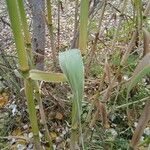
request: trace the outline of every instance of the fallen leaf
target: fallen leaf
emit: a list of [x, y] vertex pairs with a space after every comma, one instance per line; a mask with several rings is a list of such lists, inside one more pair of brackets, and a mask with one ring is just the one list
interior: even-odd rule
[[55, 119], [62, 120], [63, 118], [63, 114], [59, 112], [57, 112], [55, 118]]
[[14, 136], [18, 136], [22, 134], [22, 131], [19, 129], [17, 129], [13, 131], [12, 134]]
[[0, 96], [0, 108], [1, 108], [5, 105], [6, 105], [8, 101], [8, 97], [7, 93], [2, 93]]
[[58, 137], [57, 136], [56, 132], [50, 132], [51, 139], [54, 140]]

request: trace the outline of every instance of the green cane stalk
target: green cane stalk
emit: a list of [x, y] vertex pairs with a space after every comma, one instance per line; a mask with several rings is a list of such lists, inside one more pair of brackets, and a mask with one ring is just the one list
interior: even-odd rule
[[12, 1], [13, 0], [6, 0], [7, 4], [7, 6], [9, 14], [11, 25], [13, 33], [16, 46], [16, 48], [18, 56], [19, 65], [19, 69], [24, 72], [29, 70], [28, 61], [26, 53], [25, 46], [22, 34], [21, 26], [20, 24], [21, 22], [19, 18], [20, 18], [17, 5], [17, 1], [16, 0]]
[[51, 44], [52, 54], [54, 67], [56, 67], [56, 61], [57, 63], [56, 54], [56, 50], [54, 42], [53, 30], [52, 17], [52, 9], [51, 11], [52, 7], [51, 4], [51, 0], [46, 0], [47, 6], [47, 14], [48, 18], [47, 16], [47, 22], [49, 31]]
[[27, 45], [31, 46], [31, 39], [30, 32], [29, 32], [27, 20], [25, 11], [24, 6], [23, 0], [17, 0], [19, 9], [20, 15], [22, 26], [22, 27], [24, 34], [24, 39], [27, 46], [29, 46]]
[[35, 106], [33, 98], [33, 89], [34, 89], [33, 85], [33, 81], [29, 78], [28, 79], [29, 69], [27, 54], [25, 47], [23, 35], [22, 36], [21, 20], [20, 18], [17, 0], [6, 0], [7, 7], [10, 19], [12, 29], [16, 46], [18, 58], [19, 64], [19, 68], [23, 76], [24, 80], [25, 89], [25, 93], [27, 100], [27, 105], [28, 109], [29, 117], [31, 124], [33, 135], [35, 148], [38, 150], [42, 150], [41, 143], [40, 145], [39, 131], [38, 126], [36, 113]]
[[88, 26], [88, 15], [89, 11], [88, 13], [89, 7], [89, 0], [81, 0], [80, 13], [80, 19], [79, 34], [79, 49], [80, 49], [82, 54], [85, 54], [86, 52], [87, 42], [88, 32], [88, 28], [87, 30]]
[[[26, 48], [28, 53], [28, 58], [30, 66], [30, 69], [35, 68], [35, 66], [33, 62], [33, 57], [31, 47], [31, 38], [30, 33], [28, 29], [29, 28], [28, 25], [25, 11], [23, 2], [22, 0], [18, 0], [19, 12], [20, 12], [22, 28], [23, 28], [24, 38], [26, 44]], [[33, 80], [35, 81], [33, 81], [35, 93], [34, 95], [39, 104], [40, 108], [40, 113], [43, 126], [44, 124], [45, 132], [45, 136], [47, 140], [49, 143], [50, 150], [53, 150], [53, 146], [51, 138], [49, 132], [47, 124], [46, 117], [45, 115], [43, 106], [41, 97], [41, 93], [40, 93], [38, 81]], [[39, 75], [41, 78], [41, 72], [39, 71], [40, 72], [36, 72], [39, 78]], [[57, 76], [53, 75], [54, 80]], [[50, 73], [49, 77], [52, 78]], [[34, 71], [30, 70], [30, 72], [32, 72]], [[31, 73], [30, 74], [29, 79], [31, 75]], [[45, 78], [45, 74], [46, 74], [45, 72], [44, 76]]]
[[31, 44], [31, 36], [29, 30], [28, 24], [27, 21], [26, 12], [25, 12], [23, 0], [17, 0], [18, 4], [19, 11], [22, 28], [24, 37], [25, 44], [28, 56], [28, 59], [30, 68], [34, 68], [33, 53], [32, 55]]

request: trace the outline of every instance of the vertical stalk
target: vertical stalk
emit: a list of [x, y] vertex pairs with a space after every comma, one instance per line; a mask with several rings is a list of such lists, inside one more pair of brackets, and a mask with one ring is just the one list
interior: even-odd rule
[[[22, 28], [23, 26], [24, 38], [26, 43], [27, 51], [28, 49], [29, 58], [30, 68], [34, 68], [33, 58], [31, 48], [31, 40], [30, 33], [28, 29], [28, 27], [25, 11], [24, 7], [23, 2], [22, 0], [18, 0], [18, 4], [21, 18]], [[35, 96], [38, 101], [40, 108], [40, 113], [42, 121], [42, 123], [44, 126], [45, 130], [45, 134], [46, 138], [49, 143], [50, 149], [53, 150], [53, 148], [51, 138], [49, 134], [48, 128], [46, 123], [46, 119], [43, 106], [42, 104], [41, 95], [39, 91], [39, 87], [38, 83], [35, 82], [37, 81], [31, 81], [33, 85], [28, 85], [27, 82], [25, 82], [27, 87], [27, 89], [31, 89], [28, 91], [26, 91], [27, 95], [29, 96], [28, 92], [31, 90], [32, 92], [33, 93], [33, 86], [35, 90]], [[33, 108], [32, 111], [31, 109], [32, 114], [36, 113], [36, 111], [35, 113]], [[31, 96], [27, 99], [32, 99], [33, 99], [33, 95], [32, 94], [32, 98], [31, 97]], [[36, 126], [34, 125], [35, 127], [34, 131], [35, 130], [37, 132]], [[30, 105], [32, 106], [33, 104], [29, 104], [30, 107]], [[27, 103], [31, 103], [30, 101]], [[50, 11], [51, 13], [51, 8]], [[50, 25], [52, 24], [51, 22]], [[36, 119], [31, 119], [34, 120]], [[48, 1], [50, 0], [46, 0]], [[34, 122], [32, 123], [34, 124]]]
[[141, 31], [142, 23], [142, 4], [141, 0], [135, 0], [134, 3], [135, 3], [136, 15], [137, 27], [139, 33]]
[[59, 51], [60, 45], [60, 12], [61, 4], [61, 0], [58, 0], [58, 17], [57, 30], [57, 39], [58, 49]]
[[10, 0], [6, 0], [7, 4], [8, 11], [11, 23], [12, 29], [14, 36], [14, 38], [16, 46], [17, 54], [18, 54], [19, 68], [22, 71], [28, 71], [29, 68], [27, 58], [24, 42], [22, 34], [21, 26], [20, 24], [21, 22], [19, 18], [20, 18], [17, 7], [17, 1], [15, 0], [14, 1]]
[[31, 124], [32, 130], [34, 137], [35, 146], [36, 150], [42, 150], [42, 148], [40, 144], [39, 133], [38, 125], [37, 120], [36, 112], [33, 97], [33, 87], [32, 80], [27, 78], [29, 71], [29, 67], [28, 62], [27, 53], [25, 49], [24, 39], [23, 38], [21, 26], [21, 21], [20, 19], [18, 5], [17, 0], [6, 0], [6, 2], [10, 19], [12, 29], [14, 36], [17, 52], [19, 63], [19, 68], [21, 71], [24, 77], [25, 92], [27, 100], [27, 104], [28, 108], [29, 116]]
[[26, 48], [28, 53], [28, 60], [31, 68], [33, 68], [33, 63], [34, 65], [33, 60], [33, 58], [31, 48], [31, 36], [30, 34], [28, 25], [26, 16], [26, 12], [25, 12], [23, 0], [17, 0], [18, 4], [18, 5], [20, 16], [21, 20], [20, 18], [21, 22], [23, 31], [25, 44], [26, 44]]
[[19, 8], [20, 15], [21, 19], [22, 27], [24, 33], [24, 37], [26, 45], [31, 45], [31, 40], [30, 33], [28, 29], [28, 27], [26, 15], [24, 7], [23, 0], [17, 0]]
[[54, 67], [56, 67], [56, 51], [54, 43], [53, 29], [52, 18], [52, 12], [51, 8], [52, 10], [51, 4], [51, 0], [46, 0], [47, 4], [47, 8], [48, 22], [47, 20], [48, 24], [48, 27], [50, 36], [51, 46], [52, 51], [53, 61]]
[[88, 14], [89, 6], [89, 0], [81, 0], [80, 13], [80, 20], [79, 35], [79, 49], [80, 49], [82, 54], [85, 54], [86, 52], [87, 41], [87, 37], [88, 29], [87, 31], [88, 25], [88, 16], [89, 12]]
[[78, 32], [78, 14], [79, 4], [79, 0], [75, 0], [75, 10], [74, 23], [74, 29], [73, 42], [72, 47], [75, 48], [77, 47], [77, 43], [75, 39], [76, 39], [76, 35]]
[[[78, 94], [77, 90], [74, 95], [72, 107], [72, 112], [71, 119], [72, 117], [71, 132], [71, 142], [70, 149], [72, 150], [76, 150], [76, 147], [78, 147], [78, 141], [80, 146], [80, 144], [82, 145], [82, 149], [85, 150], [84, 144], [82, 131], [81, 116], [81, 110], [82, 108], [80, 100], [82, 100], [78, 97], [80, 97]], [[79, 141], [77, 140], [80, 139]]]
[[35, 106], [33, 98], [33, 89], [34, 91], [33, 85], [33, 81], [30, 79], [25, 79], [24, 82], [25, 88], [25, 92], [27, 100], [27, 103], [29, 115], [32, 128], [33, 135], [34, 139], [35, 145], [36, 150], [42, 150], [40, 149], [41, 145], [40, 147], [39, 135], [39, 131], [37, 122], [37, 118], [36, 113]]
[[77, 103], [76, 99], [73, 98], [72, 110], [71, 119], [72, 119], [71, 122], [71, 137], [70, 148], [71, 150], [75, 150], [78, 144], [78, 125], [79, 127], [78, 118], [78, 112]]
[[138, 32], [138, 36], [136, 38], [136, 46], [138, 46], [139, 48], [140, 42], [141, 41], [142, 41], [140, 34], [141, 34], [142, 26], [142, 17], [143, 19], [142, 12], [142, 4], [141, 0], [134, 0], [135, 9], [136, 15], [136, 28]]

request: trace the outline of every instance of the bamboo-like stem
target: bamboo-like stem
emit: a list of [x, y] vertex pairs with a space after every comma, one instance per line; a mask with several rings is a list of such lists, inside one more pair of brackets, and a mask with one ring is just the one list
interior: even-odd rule
[[25, 12], [23, 0], [17, 0], [18, 4], [19, 11], [21, 19], [20, 18], [21, 22], [24, 35], [24, 40], [26, 45], [26, 49], [28, 54], [28, 59], [30, 68], [33, 68], [34, 66], [33, 60], [33, 56], [31, 48], [31, 36], [30, 34], [28, 25], [26, 16], [26, 12]]
[[[30, 33], [28, 29], [28, 26], [26, 17], [24, 8], [23, 3], [23, 1], [22, 0], [18, 0], [19, 9], [21, 18], [21, 22], [23, 27], [24, 37], [25, 35], [24, 39], [25, 39], [28, 52], [30, 61], [30, 68], [34, 68], [32, 53], [31, 48], [31, 40]], [[42, 121], [43, 126], [44, 124], [45, 131], [45, 135], [49, 143], [50, 149], [53, 150], [52, 142], [49, 134], [48, 128], [46, 123], [46, 119], [43, 106], [42, 103], [41, 96], [39, 90], [39, 86], [37, 82], [35, 81], [33, 81], [35, 92], [36, 90], [35, 95], [35, 96], [38, 101], [40, 108], [40, 113]], [[32, 91], [33, 93], [33, 90]]]
[[47, 13], [48, 17], [47, 22], [50, 36], [51, 46], [53, 61], [54, 67], [56, 67], [56, 60], [57, 62], [56, 57], [56, 49], [54, 43], [53, 29], [52, 18], [52, 9], [51, 11], [52, 7], [51, 4], [51, 0], [47, 0], [46, 3], [47, 1]]
[[52, 143], [52, 142], [49, 132], [46, 120], [46, 118], [43, 106], [42, 102], [41, 95], [38, 82], [36, 81], [34, 81], [35, 96], [35, 97], [37, 100], [39, 104], [40, 115], [41, 117], [41, 122], [43, 125], [45, 129], [45, 134], [47, 141], [48, 141], [50, 150], [54, 150]]
[[35, 142], [35, 146], [36, 150], [41, 150], [41, 148], [39, 140], [39, 131], [37, 123], [37, 119], [36, 114], [35, 106], [33, 98], [33, 89], [34, 91], [33, 85], [33, 81], [30, 79], [25, 79], [24, 82], [25, 88], [25, 92], [27, 100], [27, 103], [29, 115], [32, 128], [34, 141]]
[[[33, 65], [32, 56], [31, 45], [30, 32], [29, 32], [26, 18], [23, 4], [22, 0], [18, 0], [18, 2], [20, 13], [21, 18], [24, 18], [20, 20], [22, 21], [21, 22], [23, 26], [24, 36], [25, 36], [24, 38], [26, 42], [26, 45], [28, 50], [29, 56], [30, 54], [29, 59], [31, 60], [30, 63], [30, 68], [34, 68]], [[43, 126], [44, 124], [45, 131], [45, 135], [49, 143], [50, 147], [51, 150], [53, 150], [52, 142], [49, 134], [48, 128], [46, 123], [46, 119], [42, 103], [41, 96], [39, 91], [39, 87], [38, 83], [35, 82], [37, 81], [33, 81], [35, 92], [36, 90], [35, 95], [35, 96], [38, 101], [40, 108], [40, 113], [42, 121]]]
[[136, 15], [137, 25], [138, 32], [140, 32], [142, 28], [142, 5], [141, 0], [134, 0], [135, 2]]
[[29, 68], [27, 54], [25, 47], [24, 40], [22, 33], [21, 25], [21, 21], [19, 13], [18, 5], [17, 0], [6, 0], [8, 11], [10, 19], [12, 29], [14, 36], [17, 52], [19, 63], [19, 67], [23, 75], [24, 79], [25, 90], [25, 94], [27, 99], [27, 103], [29, 115], [29, 117], [31, 124], [32, 130], [34, 137], [35, 146], [36, 150], [42, 150], [42, 148], [40, 142], [39, 135], [39, 131], [38, 126], [36, 112], [33, 97], [33, 84], [31, 79], [27, 78], [29, 73]]
[[15, 0], [14, 1], [10, 0], [6, 0], [7, 4], [8, 11], [11, 23], [12, 30], [14, 35], [14, 38], [16, 46], [18, 57], [19, 65], [19, 69], [22, 71], [27, 71], [29, 70], [28, 61], [26, 53], [25, 46], [22, 34], [21, 26], [20, 24], [21, 22], [19, 18], [20, 18], [17, 7], [17, 1]]
[[[23, 3], [23, 1], [22, 0], [18, 0], [18, 3], [20, 12], [21, 20], [23, 28], [25, 39], [27, 47], [30, 53], [32, 54], [31, 47], [31, 40], [30, 33], [28, 29], [28, 25], [27, 22], [24, 8]], [[40, 111], [41, 117], [43, 121], [42, 120], [42, 124], [44, 124], [44, 127], [46, 131], [45, 134], [46, 134], [46, 138], [48, 139], [50, 147], [51, 150], [53, 150], [53, 148], [51, 140], [48, 129], [46, 122], [45, 114], [44, 111], [42, 103], [41, 96], [39, 91], [39, 87], [37, 83], [36, 85], [36, 81], [32, 81], [34, 82], [34, 86], [36, 87], [34, 87], [36, 91], [36, 94], [35, 95], [39, 103], [40, 107]], [[33, 61], [31, 64], [31, 68], [33, 68]], [[29, 59], [31, 59], [32, 61], [32, 59], [31, 55]], [[50, 17], [51, 16], [47, 17], [50, 18]], [[51, 8], [50, 11], [51, 13]], [[49, 18], [48, 21], [50, 20]], [[51, 22], [50, 24], [52, 25]], [[48, 14], [50, 14], [49, 12]]]
[[24, 7], [23, 0], [17, 0], [19, 8], [19, 10], [21, 18], [22, 28], [24, 33], [24, 37], [26, 45], [30, 45], [31, 47], [31, 38], [30, 33], [28, 29], [28, 25], [25, 11]]
[[58, 16], [57, 20], [58, 18], [57, 22], [58, 20], [57, 25], [57, 39], [58, 49], [59, 51], [60, 45], [60, 14], [61, 2], [62, 1], [58, 0], [58, 5], [57, 3], [58, 7], [58, 15], [57, 18]]
[[[101, 1], [95, 1], [97, 2], [93, 2], [95, 3], [89, 10], [88, 18], [91, 19], [92, 19], [94, 14], [95, 14], [95, 5], [97, 9], [98, 7], [100, 10], [101, 6]], [[71, 48], [74, 49], [72, 48], [77, 48], [79, 44], [78, 45], [79, 41], [79, 29], [78, 29], [74, 37], [73, 38], [72, 42], [71, 43]], [[77, 22], [77, 27], [79, 24], [79, 19]]]
[[79, 35], [79, 48], [82, 54], [85, 54], [86, 52], [87, 43], [87, 39], [88, 35], [87, 36], [88, 32], [88, 28], [87, 30], [88, 26], [88, 19], [89, 11], [88, 13], [89, 9], [89, 0], [81, 0], [80, 13], [80, 20]]

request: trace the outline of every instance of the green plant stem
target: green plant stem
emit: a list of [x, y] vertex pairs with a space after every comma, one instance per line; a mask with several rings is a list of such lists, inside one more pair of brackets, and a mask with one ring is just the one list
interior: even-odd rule
[[[78, 144], [78, 137], [80, 137], [80, 141], [81, 141], [80, 144], [82, 145], [82, 149], [84, 150], [85, 149], [84, 146], [83, 136], [82, 132], [81, 117], [81, 107], [78, 101], [79, 98], [74, 98], [73, 100], [72, 109], [72, 115], [71, 119], [72, 118], [71, 133], [71, 144], [70, 146], [71, 150], [75, 150], [78, 145], [77, 142]], [[75, 97], [75, 95], [73, 96]], [[79, 135], [80, 133], [80, 136]]]
[[28, 25], [26, 16], [26, 12], [25, 12], [23, 0], [17, 0], [19, 9], [19, 11], [21, 19], [20, 18], [21, 22], [24, 35], [24, 40], [26, 45], [26, 49], [27, 51], [29, 64], [30, 68], [31, 68], [35, 67], [32, 65], [34, 65], [33, 61], [33, 57], [31, 47], [31, 36], [30, 34]]
[[78, 139], [78, 116], [77, 112], [78, 108], [77, 110], [77, 104], [75, 103], [77, 103], [75, 99], [73, 99], [72, 110], [71, 119], [72, 117], [71, 123], [72, 121], [71, 128], [71, 137], [70, 148], [71, 150], [75, 150], [76, 148], [74, 147], [77, 147]]
[[41, 148], [39, 140], [39, 131], [37, 123], [37, 119], [36, 114], [35, 105], [33, 99], [33, 89], [34, 91], [33, 85], [33, 81], [30, 79], [26, 79], [24, 80], [25, 90], [25, 94], [27, 99], [27, 103], [28, 109], [29, 117], [31, 124], [33, 133], [34, 143], [35, 141], [35, 146], [36, 150], [41, 150]]
[[26, 45], [31, 45], [31, 40], [30, 33], [28, 29], [28, 27], [26, 15], [24, 7], [23, 0], [17, 0], [19, 8], [20, 15], [21, 17], [21, 21], [24, 34], [24, 37]]
[[[18, 0], [18, 4], [21, 18], [22, 28], [23, 26], [24, 37], [26, 44], [28, 52], [29, 58], [29, 60], [30, 68], [34, 68], [33, 63], [33, 58], [31, 48], [31, 40], [30, 33], [28, 29], [28, 26], [25, 12], [23, 4], [23, 1], [22, 0]], [[42, 119], [42, 123], [44, 126], [46, 132], [45, 133], [47, 139], [49, 143], [50, 149], [51, 150], [53, 150], [52, 142], [49, 134], [48, 128], [46, 123], [46, 119], [42, 103], [41, 96], [39, 91], [39, 87], [37, 83], [37, 81], [32, 81], [34, 82], [35, 94], [36, 99], [37, 99], [40, 106], [40, 114]], [[38, 133], [38, 129], [34, 128], [34, 133]], [[30, 113], [33, 114], [32, 117], [33, 118], [34, 115], [36, 115], [36, 112], [35, 113], [34, 111]], [[32, 94], [32, 98], [28, 98], [31, 99], [33, 99], [33, 95]], [[30, 88], [34, 88], [32, 86], [34, 85], [30, 85], [32, 87]], [[35, 120], [36, 118], [33, 119], [30, 120]], [[33, 89], [32, 89], [32, 93], [33, 93]], [[30, 103], [30, 102], [31, 101], [27, 102]], [[33, 125], [34, 126], [36, 127], [37, 126]], [[36, 135], [35, 138], [36, 140]], [[32, 105], [33, 107], [33, 104]]]
[[[33, 63], [33, 58], [31, 48], [31, 40], [30, 33], [28, 29], [28, 26], [26, 17], [24, 8], [23, 3], [23, 1], [22, 0], [18, 0], [19, 9], [21, 18], [22, 28], [23, 26], [24, 37], [26, 44], [28, 52], [29, 58], [29, 60], [30, 68], [34, 68]], [[52, 142], [50, 137], [48, 128], [46, 123], [46, 119], [43, 106], [40, 93], [39, 90], [39, 86], [37, 81], [33, 81], [34, 85], [35, 92], [35, 96], [38, 101], [40, 108], [40, 113], [42, 121], [42, 123], [45, 129], [45, 135], [48, 142], [49, 142], [50, 150], [53, 150], [53, 147]], [[50, 25], [52, 25], [52, 22], [50, 22]], [[48, 13], [49, 11], [49, 6], [48, 8]], [[35, 112], [31, 112], [31, 114], [33, 113]], [[36, 130], [33, 131], [36, 132], [37, 128]], [[50, 19], [48, 19], [49, 22]], [[50, 11], [51, 13], [51, 8]], [[49, 18], [51, 17], [47, 17]], [[33, 93], [33, 90], [32, 91]], [[33, 99], [33, 96], [32, 97]], [[34, 117], [34, 114], [33, 115]]]
[[24, 39], [22, 34], [21, 21], [18, 6], [17, 0], [6, 0], [6, 2], [10, 19], [12, 29], [14, 36], [17, 52], [19, 63], [19, 68], [22, 74], [24, 79], [25, 93], [27, 101], [28, 110], [29, 114], [29, 117], [31, 124], [35, 145], [36, 150], [42, 150], [41, 143], [40, 145], [39, 131], [38, 126], [36, 112], [33, 97], [33, 81], [29, 78], [28, 77], [29, 73], [29, 69], [27, 53], [25, 48]]
[[26, 53], [25, 46], [22, 33], [21, 24], [18, 7], [17, 6], [17, 0], [6, 0], [8, 11], [10, 19], [12, 29], [14, 36], [15, 43], [16, 45], [17, 52], [19, 63], [19, 67], [21, 71], [27, 71], [29, 70], [28, 61]]
[[79, 35], [79, 48], [82, 54], [85, 54], [86, 52], [87, 40], [88, 34], [87, 36], [88, 30], [88, 19], [89, 11], [88, 13], [89, 9], [89, 0], [81, 0], [80, 13], [80, 20]]
[[47, 4], [47, 12], [48, 18], [47, 23], [49, 31], [50, 36], [51, 46], [52, 51], [53, 61], [54, 67], [56, 67], [56, 60], [57, 62], [56, 55], [56, 49], [54, 43], [53, 29], [52, 18], [52, 9], [51, 11], [52, 7], [51, 4], [51, 0], [46, 0]]
[[150, 98], [148, 97], [147, 97], [143, 98], [143, 99], [132, 102], [127, 103], [116, 107], [115, 109], [114, 107], [114, 110], [118, 110], [118, 109], [126, 107], [130, 105], [131, 105], [142, 102], [146, 101]]
[[57, 3], [58, 10], [57, 8], [58, 12], [57, 20], [58, 18], [57, 22], [58, 20], [57, 25], [57, 39], [58, 49], [59, 51], [60, 45], [60, 18], [61, 4], [61, 0], [58, 0]]
[[76, 150], [77, 145], [77, 141], [78, 137], [77, 134], [77, 129], [71, 129], [71, 139], [70, 146], [70, 150]]

